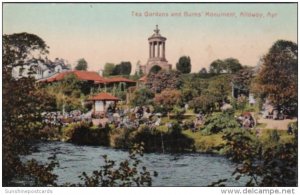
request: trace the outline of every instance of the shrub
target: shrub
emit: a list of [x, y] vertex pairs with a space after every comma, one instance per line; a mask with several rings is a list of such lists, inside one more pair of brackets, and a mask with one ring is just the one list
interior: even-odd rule
[[205, 122], [204, 123], [203, 128], [201, 128], [201, 132], [206, 135], [211, 134], [218, 133], [225, 130], [229, 131], [240, 127], [240, 124], [237, 122], [232, 113], [228, 112], [223, 112], [219, 113], [216, 113], [206, 118]]
[[105, 128], [97, 127], [91, 127], [90, 123], [82, 122], [81, 123], [77, 123], [71, 124], [64, 128], [63, 131], [63, 136], [67, 141], [78, 144], [83, 145], [99, 145], [108, 146], [110, 145], [109, 136], [110, 130], [109, 126], [103, 127]]

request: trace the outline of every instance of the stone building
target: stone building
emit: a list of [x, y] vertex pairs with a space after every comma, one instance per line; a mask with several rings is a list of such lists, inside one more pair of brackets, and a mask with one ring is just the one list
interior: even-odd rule
[[172, 65], [168, 63], [168, 61], [166, 59], [166, 41], [167, 39], [160, 34], [160, 30], [158, 29], [158, 25], [156, 25], [156, 29], [154, 31], [155, 33], [151, 36], [148, 38], [149, 46], [149, 58], [146, 64], [144, 65], [140, 65], [139, 67], [141, 72], [145, 73], [143, 74], [147, 74], [150, 72], [154, 69], [166, 69], [168, 70], [172, 68]]

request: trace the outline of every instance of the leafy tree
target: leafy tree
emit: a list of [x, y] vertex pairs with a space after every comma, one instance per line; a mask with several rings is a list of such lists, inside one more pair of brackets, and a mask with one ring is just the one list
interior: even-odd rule
[[82, 58], [78, 60], [77, 65], [75, 68], [77, 70], [85, 70], [86, 71], [88, 67], [88, 65], [87, 61], [83, 58]]
[[131, 105], [136, 106], [141, 106], [148, 105], [152, 103], [152, 99], [154, 98], [154, 93], [150, 90], [147, 88], [142, 88], [137, 90], [136, 90], [133, 95], [133, 98], [131, 100]]
[[121, 63], [116, 65], [112, 73], [112, 75], [130, 75], [131, 71], [131, 68], [132, 66], [130, 62], [121, 62]]
[[219, 59], [214, 61], [210, 64], [209, 71], [210, 73], [214, 73], [217, 74], [221, 73], [226, 69], [226, 65], [225, 65], [224, 61], [223, 61]]
[[218, 74], [223, 73], [234, 73], [238, 71], [242, 68], [242, 66], [238, 60], [234, 58], [228, 58], [224, 60], [221, 60], [219, 59], [214, 61], [210, 64], [210, 68], [209, 72], [212, 73]]
[[222, 105], [222, 103], [226, 101], [231, 91], [231, 76], [229, 75], [220, 75], [216, 77], [215, 77], [210, 80], [208, 88], [206, 92], [208, 94], [212, 96], [216, 104], [217, 102], [218, 106], [219, 110]]
[[297, 100], [298, 68], [298, 48], [297, 44], [289, 41], [279, 40], [270, 48], [268, 53], [263, 57], [262, 62], [262, 66], [257, 76], [253, 89], [257, 94], [268, 98], [269, 101], [276, 106], [280, 107], [282, 106], [293, 107], [297, 107]]
[[194, 109], [195, 112], [197, 113], [201, 111], [201, 112], [206, 113], [210, 113], [214, 110], [215, 98], [211, 95], [204, 94], [204, 95], [199, 96], [194, 98], [190, 101], [189, 102], [189, 106]]
[[181, 78], [183, 84], [181, 90], [182, 90], [183, 100], [186, 102], [188, 102], [194, 98], [199, 96], [204, 93], [207, 89], [209, 84], [209, 80], [207, 79], [202, 79], [199, 74], [191, 74], [187, 75], [182, 75]]
[[146, 86], [155, 93], [159, 93], [165, 89], [179, 89], [182, 83], [182, 82], [180, 79], [180, 73], [177, 71], [172, 71], [162, 70], [156, 74], [152, 74], [150, 73], [147, 78], [147, 81]]
[[176, 64], [176, 69], [181, 72], [181, 73], [186, 74], [191, 72], [191, 61], [189, 56], [182, 56]]
[[116, 66], [112, 63], [107, 63], [104, 65], [103, 76], [108, 76], [112, 75], [113, 71], [115, 67]]
[[207, 74], [208, 73], [206, 69], [207, 68], [202, 68], [199, 72], [199, 74]]
[[249, 93], [251, 85], [251, 83], [254, 77], [254, 73], [253, 68], [249, 68], [247, 67], [240, 70], [233, 76], [232, 81], [233, 86], [234, 84], [234, 89], [237, 90], [237, 94], [235, 96], [236, 98], [239, 94], [243, 94], [247, 95]]
[[49, 53], [48, 48], [48, 47], [45, 42], [41, 38], [36, 35], [27, 33], [18, 33], [14, 34], [8, 35], [3, 35], [3, 65], [8, 65], [12, 67], [15, 66], [23, 66], [26, 62], [34, 57], [34, 53], [38, 54], [40, 58], [40, 56], [44, 56]]
[[153, 66], [152, 67], [149, 72], [149, 75], [151, 73], [155, 74], [159, 72], [159, 71], [163, 69], [159, 66], [157, 65], [155, 65]]
[[238, 60], [234, 58], [228, 58], [224, 60], [225, 68], [227, 73], [235, 73], [241, 69], [242, 69], [242, 66]]
[[162, 105], [169, 113], [172, 110], [175, 105], [180, 105], [182, 100], [181, 99], [181, 92], [178, 90], [173, 90], [167, 89], [163, 91], [159, 94], [156, 94], [154, 99], [154, 103], [158, 105]]
[[48, 165], [39, 165], [33, 160], [26, 163], [22, 162], [19, 156], [30, 153], [31, 151], [32, 141], [40, 137], [39, 130], [46, 125], [42, 123], [41, 112], [52, 106], [48, 104], [47, 98], [44, 98], [46, 94], [40, 93], [37, 91], [37, 87], [35, 81], [32, 77], [25, 78], [21, 78], [17, 80], [12, 77], [11, 72], [12, 67], [21, 66], [25, 62], [33, 58], [32, 52], [40, 52], [41, 55], [48, 53], [47, 46], [41, 38], [35, 35], [26, 33], [18, 33], [20, 34], [6, 35], [3, 36], [3, 64], [2, 68], [3, 84], [3, 116], [2, 120], [3, 122], [2, 139], [3, 143], [2, 147], [3, 155], [2, 163], [3, 167], [3, 185], [8, 186], [12, 185], [12, 179], [18, 177], [30, 176], [36, 179], [36, 185], [55, 185], [56, 176], [50, 173], [56, 164], [52, 162]]

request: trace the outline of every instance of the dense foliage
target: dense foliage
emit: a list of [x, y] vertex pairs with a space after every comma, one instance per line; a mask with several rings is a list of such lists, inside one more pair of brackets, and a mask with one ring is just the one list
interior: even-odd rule
[[[19, 155], [30, 153], [33, 141], [40, 138], [39, 130], [44, 126], [41, 116], [41, 112], [49, 108], [48, 99], [52, 102], [49, 97], [44, 98], [47, 94], [38, 93], [33, 77], [14, 79], [11, 75], [11, 67], [19, 66], [31, 57], [30, 52], [39, 51], [43, 54], [48, 53], [46, 44], [38, 36], [25, 33], [19, 33], [21, 34], [5, 35], [3, 37], [3, 64], [2, 68], [3, 84], [3, 114], [2, 147], [3, 157], [2, 161], [3, 179], [3, 185], [6, 186], [14, 185], [10, 182], [15, 178], [21, 178], [27, 175], [35, 178], [35, 185], [42, 185], [53, 184], [55, 177], [54, 175], [50, 173], [55, 163], [51, 163], [48, 165], [38, 165], [34, 160], [24, 164], [20, 159]], [[40, 174], [41, 169], [44, 170], [44, 175]]]
[[183, 86], [181, 90], [183, 102], [189, 104], [191, 108], [193, 108], [195, 112], [201, 111], [205, 113], [210, 113], [214, 111], [219, 110], [223, 103], [226, 102], [231, 91], [231, 79], [232, 75], [227, 74], [219, 75], [212, 76], [208, 78], [203, 78], [199, 75], [192, 75], [188, 77], [182, 77]]
[[240, 128], [240, 124], [238, 123], [234, 117], [232, 112], [228, 111], [226, 112], [215, 113], [207, 118], [206, 119], [204, 124], [202, 128], [200, 129], [202, 134], [213, 134], [226, 131], [232, 131], [232, 130]]
[[165, 89], [179, 89], [182, 83], [180, 79], [180, 73], [177, 71], [173, 71], [161, 70], [156, 74], [152, 74], [150, 73], [147, 78], [147, 82], [146, 84], [147, 88], [148, 88], [155, 93], [159, 93]]
[[81, 122], [81, 123], [70, 124], [66, 127], [63, 130], [63, 136], [65, 140], [75, 144], [86, 145], [109, 146], [109, 136], [110, 128], [108, 125], [104, 127], [99, 126], [95, 127], [92, 127], [90, 123], [85, 122]]
[[90, 94], [93, 88], [93, 86], [91, 82], [87, 81], [82, 81], [78, 80], [76, 76], [74, 74], [70, 74], [66, 76], [65, 76], [63, 80], [61, 82], [57, 82], [53, 83], [50, 85], [46, 85], [43, 90], [47, 90], [52, 96], [55, 96], [56, 102], [56, 110], [60, 110], [60, 111], [64, 110], [68, 112], [72, 111], [73, 110], [84, 110], [84, 108], [82, 104], [82, 100], [88, 95]]
[[115, 68], [115, 64], [111, 63], [107, 63], [104, 65], [103, 76], [107, 76], [105, 77], [112, 75], [114, 68]]
[[121, 62], [121, 63], [116, 65], [113, 70], [111, 74], [112, 75], [130, 75], [132, 67], [131, 62]]
[[239, 131], [228, 132], [224, 137], [226, 141], [225, 147], [227, 155], [233, 162], [237, 163], [237, 166], [233, 174], [237, 180], [246, 175], [249, 179], [245, 186], [284, 187], [297, 186], [297, 168], [298, 164], [297, 160], [298, 150], [297, 131], [295, 131], [295, 136], [292, 143], [279, 143], [270, 147], [266, 147], [255, 138], [255, 136], [248, 131]]
[[158, 65], [153, 65], [150, 70], [149, 73], [152, 74], [156, 74], [161, 70], [163, 69]]
[[173, 107], [177, 105], [182, 105], [181, 94], [179, 90], [173, 90], [167, 89], [163, 91], [159, 94], [156, 94], [154, 98], [154, 103], [157, 105], [163, 106], [169, 113], [172, 109], [173, 111]]
[[296, 107], [298, 95], [297, 96], [298, 74], [298, 48], [297, 44], [289, 41], [279, 40], [270, 48], [268, 53], [263, 57], [262, 61], [262, 65], [256, 79], [253, 89], [259, 96], [267, 97], [270, 102], [274, 105], [280, 107], [284, 106], [291, 107]]
[[139, 106], [148, 105], [152, 104], [152, 99], [153, 99], [155, 95], [152, 91], [147, 88], [141, 88], [138, 90], [134, 91], [133, 97], [132, 97], [131, 101], [131, 105], [134, 106]]
[[210, 65], [210, 67], [209, 72], [212, 73], [218, 74], [223, 73], [235, 73], [241, 69], [242, 67], [242, 66], [238, 60], [234, 58], [228, 58], [224, 60], [221, 60], [220, 59], [213, 61]]
[[184, 74], [187, 74], [191, 72], [191, 60], [189, 56], [183, 56], [181, 57], [180, 57], [178, 62], [176, 64], [176, 69], [180, 72]]
[[77, 70], [85, 70], [85, 72], [88, 68], [88, 64], [87, 61], [83, 58], [82, 58], [78, 60], [77, 63], [77, 64], [75, 68]]

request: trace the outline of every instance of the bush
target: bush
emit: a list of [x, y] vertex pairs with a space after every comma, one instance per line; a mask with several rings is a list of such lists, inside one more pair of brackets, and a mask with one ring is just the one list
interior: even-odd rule
[[152, 102], [153, 97], [154, 99], [154, 93], [148, 89], [146, 88], [142, 88], [137, 90], [136, 90], [133, 95], [133, 98], [131, 100], [131, 105], [134, 106], [139, 106], [150, 105]]
[[77, 123], [68, 125], [68, 126], [63, 129], [63, 136], [67, 141], [81, 145], [96, 145], [109, 146], [110, 144], [109, 138], [110, 128], [107, 126], [103, 128], [99, 127], [91, 127], [90, 123], [82, 122], [81, 123]]
[[[297, 186], [298, 180], [297, 182], [298, 150], [298, 144], [297, 137], [290, 143], [278, 144], [275, 146], [266, 146], [262, 143], [252, 134], [248, 131], [240, 131], [228, 132], [223, 138], [226, 142], [225, 146], [227, 155], [232, 161], [236, 162], [236, 168], [232, 175], [238, 180], [243, 176], [247, 176], [249, 179], [245, 186], [277, 187], [286, 187]], [[279, 140], [277, 133], [274, 139]]]
[[229, 131], [240, 127], [240, 124], [237, 122], [232, 113], [228, 112], [224, 112], [220, 113], [216, 113], [206, 118], [206, 119], [203, 126], [205, 127], [201, 128], [201, 132], [206, 135], [218, 133], [226, 130]]

